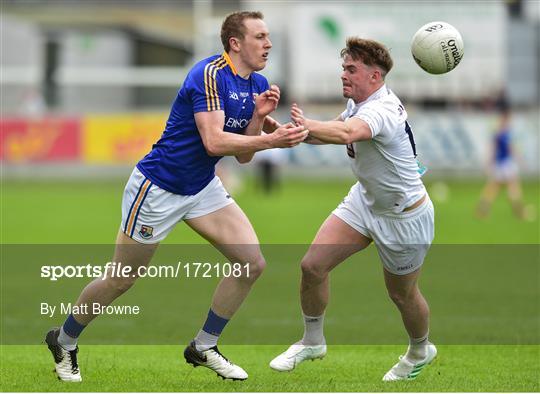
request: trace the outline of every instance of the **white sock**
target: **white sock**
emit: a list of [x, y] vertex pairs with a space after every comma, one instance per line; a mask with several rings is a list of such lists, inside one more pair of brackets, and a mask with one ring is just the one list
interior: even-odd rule
[[312, 346], [317, 345], [321, 345], [325, 344], [325, 341], [323, 333], [324, 314], [316, 317], [311, 316], [303, 315], [305, 328], [304, 335], [301, 341], [302, 344]]
[[64, 329], [62, 326], [57, 340], [60, 346], [63, 348], [67, 351], [72, 351], [76, 349], [77, 345], [77, 338], [74, 338], [65, 333]]
[[424, 336], [420, 338], [410, 338], [410, 342], [405, 358], [409, 361], [415, 363], [425, 360], [427, 356], [427, 345], [429, 344], [428, 337], [429, 333]]
[[198, 351], [204, 351], [209, 349], [217, 345], [217, 344], [219, 337], [214, 335], [210, 334], [203, 330], [200, 330], [194, 340], [195, 342], [195, 346]]

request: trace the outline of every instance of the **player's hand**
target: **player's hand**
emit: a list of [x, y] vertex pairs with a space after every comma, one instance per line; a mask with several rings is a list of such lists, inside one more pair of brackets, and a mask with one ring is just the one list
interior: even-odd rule
[[255, 99], [255, 111], [258, 116], [263, 117], [267, 115], [276, 110], [279, 102], [280, 96], [280, 88], [276, 85], [271, 85], [270, 89], [258, 95]]
[[294, 124], [299, 125], [297, 126], [302, 126], [306, 127], [306, 119], [304, 115], [303, 110], [295, 103], [293, 103], [291, 107], [291, 118]]
[[267, 135], [273, 148], [288, 148], [296, 146], [307, 138], [309, 131], [305, 130], [303, 126], [296, 126], [291, 123], [288, 123], [278, 128], [271, 134]]

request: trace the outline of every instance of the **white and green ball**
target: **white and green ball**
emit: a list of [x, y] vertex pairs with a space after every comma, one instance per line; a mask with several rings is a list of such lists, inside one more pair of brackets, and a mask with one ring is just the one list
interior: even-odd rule
[[464, 53], [464, 46], [462, 38], [458, 30], [448, 23], [440, 21], [428, 23], [421, 27], [415, 34], [412, 39], [411, 48], [412, 55], [417, 64], [428, 73], [435, 74], [443, 74], [452, 70], [459, 64], [463, 57]]

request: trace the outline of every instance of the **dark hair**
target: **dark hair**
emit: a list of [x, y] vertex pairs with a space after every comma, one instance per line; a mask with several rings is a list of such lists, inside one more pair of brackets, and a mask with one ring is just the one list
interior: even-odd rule
[[346, 55], [350, 55], [354, 61], [361, 61], [368, 66], [372, 66], [375, 65], [381, 68], [383, 72], [382, 74], [383, 79], [393, 66], [393, 61], [387, 48], [382, 44], [376, 41], [357, 37], [348, 37], [346, 43], [346, 47], [342, 50], [340, 54], [342, 58]]
[[221, 28], [221, 40], [225, 51], [228, 52], [230, 49], [229, 39], [232, 37], [243, 39], [246, 32], [244, 22], [245, 19], [262, 19], [264, 18], [262, 13], [257, 11], [254, 12], [250, 11], [233, 12], [227, 16], [224, 21]]

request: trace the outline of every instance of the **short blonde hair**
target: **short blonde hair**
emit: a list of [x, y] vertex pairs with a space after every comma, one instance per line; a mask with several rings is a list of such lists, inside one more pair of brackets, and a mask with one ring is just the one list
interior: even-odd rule
[[221, 28], [221, 39], [225, 52], [230, 52], [230, 45], [229, 40], [232, 36], [240, 39], [244, 38], [246, 31], [244, 23], [244, 19], [263, 19], [264, 17], [262, 13], [257, 11], [243, 11], [231, 13], [227, 16], [224, 21]]

